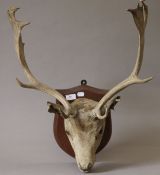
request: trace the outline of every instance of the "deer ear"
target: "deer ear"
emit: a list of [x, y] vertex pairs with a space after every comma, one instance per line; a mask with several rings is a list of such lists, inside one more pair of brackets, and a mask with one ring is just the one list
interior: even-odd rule
[[116, 96], [118, 97], [114, 97], [109, 100], [107, 104], [106, 103], [102, 109], [101, 108], [101, 113], [104, 114], [106, 114], [112, 110], [114, 110], [114, 109], [116, 105], [120, 100], [120, 96]]
[[63, 113], [64, 110], [62, 105], [49, 102], [47, 102], [48, 108], [48, 112], [51, 113], [55, 113], [61, 115], [59, 116], [64, 116], [64, 111]]
[[110, 107], [111, 110], [115, 110], [114, 109], [116, 105], [120, 100], [120, 96], [117, 96], [114, 100]]

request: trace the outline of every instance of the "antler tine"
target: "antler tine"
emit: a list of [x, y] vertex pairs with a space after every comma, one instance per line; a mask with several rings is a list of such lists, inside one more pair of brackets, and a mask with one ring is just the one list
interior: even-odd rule
[[[133, 70], [129, 77], [124, 80], [111, 89], [99, 102], [93, 111], [92, 111], [94, 116], [99, 118], [100, 119], [104, 119], [107, 115], [110, 109], [109, 108], [112, 101], [115, 101], [115, 98], [113, 98], [115, 95], [124, 89], [131, 85], [136, 84], [140, 84], [148, 82], [153, 79], [150, 77], [145, 79], [141, 79], [138, 77], [142, 64], [143, 59], [144, 45], [145, 41], [144, 38], [145, 30], [147, 22], [148, 16], [148, 7], [144, 2], [144, 0], [141, 0], [141, 4], [138, 3], [138, 5], [136, 9], [129, 9], [128, 11], [132, 13], [134, 20], [135, 23], [138, 30], [139, 36], [139, 44], [137, 57], [135, 65]], [[100, 110], [105, 107], [106, 107], [105, 113], [103, 114], [101, 114], [103, 110]]]
[[15, 48], [16, 52], [23, 69], [26, 76], [29, 82], [29, 84], [25, 84], [21, 82], [21, 81], [17, 79], [18, 84], [22, 87], [25, 88], [35, 89], [46, 93], [54, 97], [61, 102], [64, 108], [64, 113], [68, 116], [70, 113], [71, 115], [71, 107], [68, 101], [56, 90], [52, 88], [51, 88], [44, 84], [38, 81], [34, 76], [30, 70], [27, 64], [25, 57], [24, 48], [24, 44], [22, 40], [22, 37], [21, 32], [24, 27], [30, 23], [20, 21], [16, 19], [15, 15], [16, 11], [20, 8], [13, 7], [10, 7], [8, 11], [8, 14], [9, 20], [12, 26], [13, 32], [14, 30]]

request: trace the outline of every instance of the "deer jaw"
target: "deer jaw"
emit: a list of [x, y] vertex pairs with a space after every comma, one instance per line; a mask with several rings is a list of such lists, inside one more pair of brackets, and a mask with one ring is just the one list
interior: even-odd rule
[[75, 156], [79, 169], [85, 172], [88, 172], [92, 167], [95, 161], [95, 154], [98, 147], [101, 141], [105, 127], [105, 119], [101, 120], [93, 117], [92, 110], [96, 105], [97, 103], [98, 102], [88, 99], [83, 98], [75, 100], [71, 105], [75, 110], [76, 108], [77, 112], [76, 116], [72, 117], [70, 117], [64, 120], [65, 128], [66, 133], [73, 149], [75, 154]]

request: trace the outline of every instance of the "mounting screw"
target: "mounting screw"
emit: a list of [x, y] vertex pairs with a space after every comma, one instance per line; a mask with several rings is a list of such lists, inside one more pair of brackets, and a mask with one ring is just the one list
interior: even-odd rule
[[87, 85], [87, 81], [85, 80], [81, 80], [81, 85]]

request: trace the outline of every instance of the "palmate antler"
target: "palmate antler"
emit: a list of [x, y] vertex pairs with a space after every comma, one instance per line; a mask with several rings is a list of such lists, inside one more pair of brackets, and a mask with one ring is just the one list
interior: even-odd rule
[[[124, 89], [131, 85], [136, 84], [140, 84], [145, 83], [151, 80], [153, 78], [151, 77], [144, 79], [140, 79], [138, 76], [142, 65], [144, 48], [144, 40], [145, 30], [147, 22], [148, 16], [148, 8], [146, 4], [145, 4], [143, 0], [141, 0], [141, 4], [138, 4], [137, 8], [135, 9], [129, 9], [128, 11], [132, 13], [139, 35], [139, 45], [137, 57], [135, 65], [133, 70], [129, 77], [124, 80], [111, 89], [98, 103], [94, 109], [92, 111], [93, 116], [98, 118], [101, 119], [105, 118], [110, 110], [120, 99], [119, 97], [115, 97], [115, 95]], [[28, 25], [30, 23], [26, 23], [16, 20], [15, 15], [15, 14], [18, 9], [19, 8], [11, 7], [8, 11], [8, 16], [14, 32], [15, 42], [15, 46], [18, 57], [28, 80], [29, 80], [29, 84], [25, 84], [20, 81], [17, 79], [18, 84], [22, 87], [26, 88], [35, 89], [46, 93], [56, 98], [63, 106], [55, 106], [54, 108], [55, 112], [56, 110], [61, 111], [62, 114], [67, 117], [76, 113], [75, 109], [72, 109], [71, 105], [69, 103], [59, 92], [52, 88], [51, 88], [37, 80], [33, 74], [31, 72], [27, 64], [25, 59], [24, 48], [24, 44], [22, 41], [21, 30], [22, 30], [24, 26]], [[48, 103], [49, 106], [52, 107], [52, 104]]]
[[[148, 16], [148, 6], [143, 2], [145, 1], [141, 0], [141, 4], [138, 3], [138, 5], [136, 9], [129, 9], [128, 11], [133, 15], [134, 21], [138, 30], [139, 36], [139, 44], [137, 57], [135, 65], [133, 70], [129, 77], [124, 80], [111, 89], [99, 102], [92, 112], [94, 116], [100, 118], [98, 119], [102, 119], [106, 117], [108, 112], [109, 112], [111, 104], [117, 99], [114, 96], [121, 91], [131, 85], [136, 84], [140, 84], [148, 82], [153, 79], [151, 77], [144, 79], [140, 79], [138, 76], [142, 65], [144, 48], [144, 40], [145, 30], [147, 22]], [[104, 113], [102, 113], [102, 108], [106, 107], [104, 108], [106, 108]]]
[[15, 46], [16, 52], [23, 69], [26, 76], [29, 82], [29, 84], [25, 84], [21, 82], [21, 81], [17, 79], [18, 84], [22, 87], [24, 88], [28, 88], [38, 90], [46, 93], [56, 98], [63, 106], [64, 107], [63, 112], [66, 115], [64, 116], [68, 116], [73, 113], [73, 112], [69, 103], [59, 92], [52, 88], [51, 88], [37, 80], [33, 74], [31, 72], [27, 64], [25, 57], [24, 48], [24, 44], [22, 40], [21, 31], [25, 26], [29, 24], [30, 23], [27, 23], [19, 21], [15, 18], [15, 15], [16, 11], [20, 8], [11, 7], [10, 9], [9, 7], [8, 14], [9, 20], [12, 26], [14, 33], [15, 42]]

